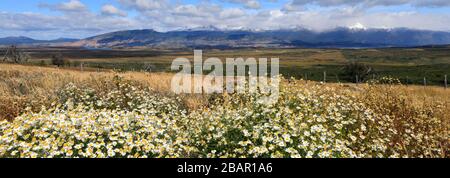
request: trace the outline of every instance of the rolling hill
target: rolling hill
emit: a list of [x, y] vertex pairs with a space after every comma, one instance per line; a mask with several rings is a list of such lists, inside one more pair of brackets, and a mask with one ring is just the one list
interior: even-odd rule
[[79, 41], [79, 39], [64, 38], [60, 38], [52, 40], [37, 40], [32, 38], [21, 36], [17, 36], [19, 37], [10, 37], [0, 38], [0, 45], [45, 45], [56, 44], [72, 42]]
[[58, 44], [68, 46], [75, 46], [93, 48], [125, 48], [138, 47], [161, 48], [234, 48], [257, 47], [281, 48], [288, 47], [327, 48], [389, 47], [403, 47], [450, 44], [450, 32], [445, 32], [409, 29], [404, 28], [390, 29], [366, 29], [342, 28], [344, 27], [322, 32], [317, 32], [301, 28], [293, 29], [261, 31], [243, 30], [222, 30], [215, 28], [188, 29], [175, 31], [161, 32], [149, 29], [120, 31], [108, 33], [80, 40], [68, 39], [52, 40], [48, 41], [36, 40], [24, 37], [9, 37], [0, 39], [0, 44], [29, 44], [33, 45]]
[[152, 30], [134, 30], [114, 32], [92, 37], [73, 43], [73, 44], [81, 46], [105, 48], [149, 47], [172, 48], [228, 48], [251, 47], [345, 47], [404, 47], [430, 45], [435, 45], [450, 44], [450, 33], [446, 32], [442, 32], [418, 30], [400, 28], [398, 29], [361, 29], [337, 28], [333, 30], [322, 32], [316, 32], [304, 29], [279, 30], [263, 31], [237, 30], [219, 30], [215, 29], [211, 30], [185, 30], [179, 31], [159, 32]]

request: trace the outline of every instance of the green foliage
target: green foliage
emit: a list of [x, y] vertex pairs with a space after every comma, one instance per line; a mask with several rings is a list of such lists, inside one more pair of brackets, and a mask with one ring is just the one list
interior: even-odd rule
[[53, 55], [51, 58], [51, 62], [52, 64], [57, 66], [60, 67], [64, 66], [67, 62], [61, 54], [56, 54], [58, 55]]
[[371, 73], [372, 75], [373, 70], [371, 67], [365, 64], [356, 62], [350, 62], [343, 67], [342, 71], [342, 75], [344, 79], [347, 79], [347, 81], [351, 81], [352, 79], [353, 78], [356, 83], [358, 83], [367, 80], [370, 75]]

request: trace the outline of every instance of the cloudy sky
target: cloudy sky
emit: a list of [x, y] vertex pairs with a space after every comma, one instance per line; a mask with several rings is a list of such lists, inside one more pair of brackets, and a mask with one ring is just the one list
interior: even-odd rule
[[112, 31], [134, 29], [154, 29], [158, 31], [163, 31], [210, 26], [226, 29], [251, 29], [258, 30], [292, 28], [305, 28], [320, 31], [341, 27], [376, 28], [392, 28], [401, 27], [430, 30], [450, 31], [450, 0], [46, 0], [0, 0], [0, 37], [11, 36], [26, 36], [38, 39], [52, 39], [62, 37], [83, 38]]

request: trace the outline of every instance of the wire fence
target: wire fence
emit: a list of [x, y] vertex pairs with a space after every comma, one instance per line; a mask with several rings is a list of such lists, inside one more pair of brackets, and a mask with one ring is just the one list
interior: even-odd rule
[[388, 77], [390, 78], [397, 79], [402, 84], [406, 86], [411, 85], [422, 85], [426, 87], [427, 86], [441, 86], [445, 88], [446, 89], [448, 89], [448, 76], [447, 74], [443, 75], [442, 80], [437, 79], [434, 76], [432, 81], [430, 81], [428, 77], [424, 77], [420, 80], [422, 81], [417, 80], [417, 76], [415, 80], [408, 76], [397, 77], [390, 75], [376, 74], [372, 74], [367, 76], [363, 78], [362, 76], [356, 75], [354, 77], [350, 77], [354, 79], [349, 79], [349, 76], [346, 76], [346, 79], [343, 79], [343, 77], [338, 75], [339, 74], [330, 75], [327, 71], [323, 71], [323, 73], [320, 79], [318, 79], [317, 73], [314, 78], [310, 76], [315, 75], [311, 73], [306, 73], [302, 74], [301, 78], [307, 81], [307, 80], [320, 81], [324, 83], [346, 83], [348, 82], [358, 84], [370, 81], [378, 80], [384, 77]]

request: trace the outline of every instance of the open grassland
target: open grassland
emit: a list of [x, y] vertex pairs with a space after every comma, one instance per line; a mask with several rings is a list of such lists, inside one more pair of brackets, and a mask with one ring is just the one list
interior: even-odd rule
[[[298, 79], [306, 79], [316, 81], [322, 81], [324, 72], [327, 73], [327, 82], [344, 83], [355, 82], [355, 76], [345, 76], [342, 71], [344, 66], [350, 62], [356, 62], [368, 65], [373, 69], [370, 78], [380, 78], [386, 76], [400, 79], [405, 84], [422, 85], [425, 77], [428, 85], [444, 86], [444, 76], [449, 75], [450, 61], [450, 47], [442, 46], [436, 47], [409, 48], [352, 49], [244, 49], [226, 49], [222, 50], [212, 49], [204, 50], [203, 55], [204, 59], [211, 57], [217, 57], [221, 59], [242, 57], [245, 58], [251, 57], [258, 58], [280, 58], [280, 72], [285, 76], [289, 78], [294, 77]], [[170, 65], [175, 58], [181, 57], [193, 59], [193, 50], [186, 49], [180, 50], [152, 50], [136, 49], [132, 50], [128, 49], [104, 50], [90, 50], [73, 48], [31, 48], [22, 50], [31, 56], [30, 64], [46, 66], [51, 64], [50, 60], [53, 55], [61, 54], [67, 61], [65, 66], [75, 69], [81, 66], [88, 67], [98, 70], [135, 71], [170, 72]]]
[[272, 105], [265, 105], [255, 101], [261, 94], [174, 95], [170, 90], [171, 73], [117, 72], [110, 70], [78, 70], [6, 64], [0, 64], [0, 117], [5, 120], [0, 122], [0, 157], [446, 157], [450, 157], [449, 132], [450, 112], [450, 90], [446, 90], [442, 87], [402, 85], [394, 80], [374, 81], [370, 84], [323, 84], [316, 82], [293, 79], [282, 79], [279, 101]]

